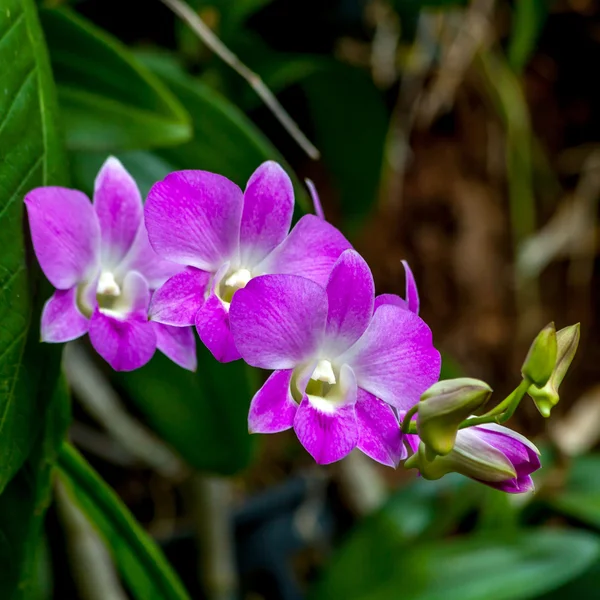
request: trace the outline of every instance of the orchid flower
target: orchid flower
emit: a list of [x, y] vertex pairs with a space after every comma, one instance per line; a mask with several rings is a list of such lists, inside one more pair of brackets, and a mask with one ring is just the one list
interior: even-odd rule
[[294, 194], [290, 178], [277, 163], [270, 161], [262, 164], [251, 176], [244, 192], [235, 184], [223, 176], [205, 171], [181, 171], [172, 173], [151, 188], [145, 207], [145, 216], [150, 242], [159, 256], [187, 267], [166, 282], [154, 295], [150, 309], [151, 320], [173, 326], [195, 325], [202, 341], [219, 361], [227, 362], [241, 358], [232, 338], [229, 325], [229, 310], [235, 294], [257, 276], [272, 273], [293, 273], [324, 284], [337, 257], [351, 245], [336, 228], [314, 215], [304, 215], [288, 236], [294, 205]]
[[249, 428], [251, 432], [276, 433], [293, 427], [302, 444], [318, 463], [325, 464], [339, 460], [356, 447], [375, 460], [394, 467], [407, 455], [395, 410], [406, 411], [419, 401], [419, 396], [439, 378], [441, 356], [433, 346], [431, 332], [427, 325], [397, 297], [388, 295], [375, 298], [373, 277], [366, 262], [354, 250], [345, 250], [336, 262], [325, 285], [297, 275], [266, 275], [255, 278], [238, 291], [230, 309], [231, 329], [236, 346], [246, 362], [253, 366], [275, 371], [252, 399], [249, 416]]
[[136, 183], [118, 160], [111, 156], [103, 165], [95, 181], [93, 204], [83, 192], [61, 187], [40, 187], [29, 192], [25, 198], [34, 249], [42, 270], [56, 290], [43, 309], [41, 324], [41, 341], [57, 343], [71, 341], [88, 333], [92, 346], [115, 370], [129, 371], [140, 367], [149, 361], [157, 348], [182, 367], [192, 370], [196, 368], [195, 342], [192, 329], [175, 328], [148, 321], [148, 309], [152, 291], [181, 269], [179, 265], [160, 259], [150, 246], [144, 224], [142, 199]]

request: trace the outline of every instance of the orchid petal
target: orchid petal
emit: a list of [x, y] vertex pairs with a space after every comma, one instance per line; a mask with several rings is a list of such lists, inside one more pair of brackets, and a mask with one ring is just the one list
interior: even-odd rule
[[397, 295], [393, 294], [382, 294], [375, 297], [374, 308], [375, 312], [380, 306], [388, 304], [394, 305], [404, 309], [409, 310], [408, 303], [403, 299]]
[[408, 309], [418, 315], [420, 303], [416, 282], [413, 274], [406, 260], [401, 260], [405, 271], [405, 278], [406, 282], [405, 286], [406, 294], [406, 300], [408, 307]]
[[194, 325], [196, 321], [196, 314], [205, 301], [206, 290], [210, 280], [211, 274], [193, 267], [189, 267], [170, 278], [160, 287], [153, 294], [149, 310], [150, 319], [159, 323], [180, 327]]
[[94, 208], [100, 224], [101, 236], [101, 259], [103, 268], [111, 270], [115, 268], [129, 250], [136, 236], [137, 231], [142, 222], [143, 211], [142, 200], [137, 184], [118, 159], [114, 157], [109, 157], [102, 166], [95, 180], [94, 199]]
[[359, 388], [356, 406], [356, 415], [358, 424], [359, 438], [357, 446], [361, 451], [374, 460], [390, 467], [397, 467], [400, 461], [406, 458], [407, 452], [403, 442], [403, 436], [397, 419], [391, 407], [369, 393]]
[[239, 243], [240, 223], [243, 205], [243, 195], [239, 187], [223, 176], [208, 172], [188, 170], [171, 173], [151, 188], [145, 206], [145, 221], [152, 247], [162, 258], [181, 264], [213, 272], [224, 262], [237, 253]]
[[267, 256], [253, 271], [257, 274], [264, 274], [271, 273], [300, 275], [325, 286], [333, 266], [343, 251], [352, 247], [338, 230], [326, 221], [314, 215], [305, 215], [298, 222], [284, 241]]
[[292, 397], [290, 389], [293, 369], [274, 371], [252, 400], [249, 411], [248, 424], [250, 433], [275, 433], [287, 430], [293, 426], [295, 416], [298, 406]]
[[91, 203], [85, 194], [75, 190], [58, 187], [41, 187], [30, 191], [25, 198], [34, 249], [43, 272], [55, 288], [63, 290], [69, 289], [81, 282], [93, 277], [98, 268], [100, 244], [100, 227]]
[[346, 350], [359, 339], [368, 327], [373, 312], [374, 296], [374, 282], [370, 269], [362, 257], [353, 250], [345, 250], [334, 266], [327, 285], [328, 309], [325, 347], [330, 356], [337, 356]]
[[231, 328], [236, 345], [244, 360], [253, 366], [270, 369], [287, 369], [292, 368], [312, 357], [320, 345], [325, 330], [327, 311], [327, 300], [326, 291], [320, 286], [306, 278], [293, 275], [267, 275], [254, 278], [244, 287], [234, 294], [229, 313]]
[[247, 266], [253, 266], [259, 263], [262, 259], [285, 239], [291, 224], [294, 205], [294, 193], [292, 183], [289, 177], [278, 163], [271, 161], [266, 161], [251, 175], [244, 193], [244, 201], [240, 232], [240, 264]]
[[159, 350], [179, 366], [190, 371], [196, 371], [197, 366], [196, 347], [195, 339], [192, 327], [174, 327], [157, 323], [152, 323], [156, 336], [156, 345]]
[[440, 353], [433, 347], [431, 331], [422, 319], [413, 313], [393, 305], [383, 305], [374, 313], [370, 324], [363, 336], [347, 351], [336, 359], [336, 363], [352, 365], [359, 386], [400, 410], [407, 410], [418, 402], [422, 393], [438, 380], [441, 366]]
[[45, 342], [60, 343], [73, 340], [87, 333], [89, 321], [79, 310], [77, 306], [77, 288], [74, 287], [68, 290], [56, 290], [53, 295], [46, 303], [43, 309], [41, 321], [41, 340]]
[[306, 178], [305, 183], [308, 189], [312, 199], [313, 203], [314, 210], [317, 217], [321, 219], [325, 220], [325, 217], [321, 202], [315, 185], [312, 180]]

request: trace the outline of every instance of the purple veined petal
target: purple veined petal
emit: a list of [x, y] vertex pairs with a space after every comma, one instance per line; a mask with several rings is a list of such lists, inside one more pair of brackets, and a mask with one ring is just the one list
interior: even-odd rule
[[359, 388], [356, 405], [356, 414], [359, 432], [358, 449], [375, 461], [394, 468], [398, 466], [399, 462], [407, 457], [407, 451], [404, 445], [404, 438], [397, 419], [391, 407], [374, 396]]
[[254, 274], [291, 274], [303, 276], [325, 286], [333, 266], [343, 251], [351, 248], [350, 244], [342, 234], [333, 226], [326, 221], [314, 215], [305, 215], [298, 222], [285, 240], [254, 269]]
[[248, 419], [248, 426], [250, 433], [277, 433], [292, 428], [298, 406], [292, 397], [290, 387], [293, 373], [293, 369], [274, 371], [253, 398], [250, 407]]
[[219, 362], [225, 363], [237, 360], [241, 357], [236, 347], [230, 326], [229, 309], [217, 295], [216, 290], [229, 268], [229, 263], [225, 263], [217, 272], [213, 279], [209, 296], [196, 313], [195, 323], [198, 334], [202, 342]]
[[179, 366], [190, 371], [196, 371], [197, 366], [196, 345], [195, 339], [192, 327], [174, 327], [157, 323], [152, 323], [156, 337], [156, 345], [159, 350]]
[[324, 352], [329, 356], [334, 357], [342, 353], [358, 340], [367, 329], [373, 313], [375, 287], [371, 272], [367, 264], [361, 256], [354, 250], [346, 250], [341, 255], [333, 267], [327, 284], [328, 310]]
[[151, 320], [164, 324], [178, 327], [193, 326], [196, 322], [196, 314], [205, 301], [206, 292], [210, 281], [211, 274], [189, 266], [183, 271], [173, 276], [154, 292], [149, 309], [149, 316]]
[[238, 254], [240, 227], [243, 205], [243, 194], [239, 187], [225, 177], [210, 172], [189, 170], [172, 173], [151, 188], [145, 206], [145, 222], [152, 248], [163, 258], [187, 266], [192, 266], [206, 271], [215, 272], [221, 264]]
[[89, 321], [77, 308], [77, 288], [74, 287], [68, 290], [56, 290], [52, 296], [46, 303], [43, 309], [41, 320], [41, 338], [42, 342], [61, 343], [76, 339], [87, 333]]
[[495, 489], [508, 493], [523, 493], [533, 491], [535, 487], [532, 477], [529, 475], [524, 476], [517, 476], [517, 478], [499, 482], [492, 482], [477, 480]]
[[325, 221], [325, 217], [321, 202], [315, 185], [312, 180], [306, 178], [305, 183], [308, 189], [312, 199], [315, 212], [316, 216], [317, 216]]
[[100, 224], [101, 236], [101, 260], [103, 268], [110, 270], [115, 268], [127, 253], [134, 241], [139, 227], [142, 223], [143, 211], [142, 199], [137, 184], [118, 159], [111, 156], [105, 161], [96, 178], [94, 192], [94, 208]]
[[182, 265], [160, 258], [156, 253], [150, 244], [144, 223], [141, 223], [129, 251], [115, 269], [115, 274], [123, 277], [130, 271], [138, 271], [148, 282], [150, 289], [157, 289], [171, 277], [185, 269]]
[[79, 283], [93, 278], [99, 266], [100, 246], [100, 227], [91, 203], [85, 194], [76, 190], [58, 187], [41, 187], [33, 190], [24, 197], [28, 214], [32, 240], [36, 256], [45, 275], [55, 288], [65, 290], [72, 288]]
[[422, 393], [439, 379], [441, 360], [440, 353], [433, 347], [431, 331], [422, 319], [410, 311], [389, 304], [380, 306], [374, 314], [366, 332], [349, 350], [335, 360], [337, 364], [347, 363], [353, 368], [359, 386], [400, 410], [407, 410], [418, 402]]
[[350, 368], [346, 364], [341, 369], [339, 391], [335, 398], [319, 398], [305, 394], [297, 410], [294, 420], [294, 429], [299, 440], [304, 447], [308, 451], [318, 464], [328, 464], [341, 459], [350, 453], [357, 445], [359, 438], [359, 431], [355, 408], [357, 391], [355, 378]]
[[404, 309], [409, 310], [408, 303], [403, 299], [397, 295], [393, 294], [382, 294], [375, 297], [374, 308], [375, 312], [380, 306], [388, 304], [394, 305]]
[[266, 275], [254, 278], [243, 288], [234, 293], [229, 313], [231, 328], [236, 345], [241, 355], [248, 364], [257, 367], [276, 370], [293, 368], [313, 358], [322, 341], [326, 323], [327, 309], [327, 292], [320, 286], [306, 278], [293, 275]]
[[405, 271], [406, 286], [405, 284], [406, 294], [406, 300], [408, 307], [408, 309], [418, 315], [419, 311], [420, 303], [416, 282], [413, 274], [406, 260], [401, 260]]
[[240, 264], [246, 267], [251, 267], [257, 264], [263, 259], [286, 238], [291, 224], [294, 205], [294, 193], [291, 179], [278, 163], [272, 161], [268, 161], [259, 166], [249, 179], [244, 195], [244, 201], [240, 232]]
[[146, 364], [152, 357], [156, 348], [157, 339], [153, 324], [148, 321], [139, 313], [133, 313], [125, 319], [121, 319], [105, 314], [96, 308], [90, 320], [89, 334], [92, 345], [99, 355], [107, 361], [111, 367], [117, 371], [129, 371], [134, 370]]

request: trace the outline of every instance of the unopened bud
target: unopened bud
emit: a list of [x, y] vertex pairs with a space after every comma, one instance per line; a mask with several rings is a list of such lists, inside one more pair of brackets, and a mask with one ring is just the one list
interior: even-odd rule
[[421, 397], [418, 407], [417, 429], [420, 438], [427, 448], [427, 455], [431, 458], [436, 455], [445, 455], [451, 452], [454, 446], [459, 425], [481, 407], [485, 404], [491, 394], [492, 390], [488, 384], [480, 380], [469, 378], [458, 378], [439, 382], [429, 388]]
[[554, 369], [547, 383], [542, 387], [534, 385], [530, 386], [528, 393], [532, 398], [541, 415], [548, 418], [552, 408], [558, 403], [559, 399], [558, 389], [563, 380], [574, 357], [579, 343], [580, 335], [580, 325], [576, 324], [559, 330], [556, 335], [557, 341], [557, 357]]
[[554, 323], [552, 322], [542, 329], [533, 342], [530, 348], [522, 367], [522, 375], [532, 382], [536, 386], [540, 388], [546, 385], [555, 368], [557, 360], [557, 337]]

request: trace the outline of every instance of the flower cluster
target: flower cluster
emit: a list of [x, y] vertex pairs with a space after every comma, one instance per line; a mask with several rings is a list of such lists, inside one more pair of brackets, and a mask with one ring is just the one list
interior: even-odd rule
[[[44, 308], [41, 327], [43, 342], [67, 342], [88, 333], [93, 347], [115, 370], [135, 370], [149, 361], [157, 348], [183, 368], [196, 369], [194, 330], [216, 359], [224, 363], [238, 359], [273, 372], [251, 401], [248, 429], [258, 433], [274, 433], [293, 428], [301, 443], [320, 465], [337, 461], [356, 448], [378, 462], [395, 467], [413, 451], [405, 466], [418, 468], [425, 478], [436, 478], [454, 470], [505, 491], [518, 492], [532, 488], [530, 473], [539, 468], [538, 452], [528, 440], [497, 424], [497, 413], [469, 420], [492, 390], [473, 384], [438, 382], [441, 361], [428, 326], [418, 315], [419, 298], [412, 272], [405, 262], [406, 298], [389, 294], [377, 295], [369, 266], [339, 231], [325, 220], [313, 187], [316, 215], [303, 215], [290, 232], [295, 198], [291, 180], [278, 164], [266, 161], [251, 176], [244, 191], [225, 177], [204, 171], [178, 171], [153, 185], [144, 206], [136, 184], [118, 160], [109, 158], [98, 173], [92, 202], [80, 191], [54, 187], [36, 188], [25, 197], [34, 248], [43, 271], [56, 290]], [[557, 360], [556, 339], [554, 356], [542, 350], [526, 362], [521, 397], [527, 392], [546, 406], [557, 401], [556, 389], [572, 358]]]

